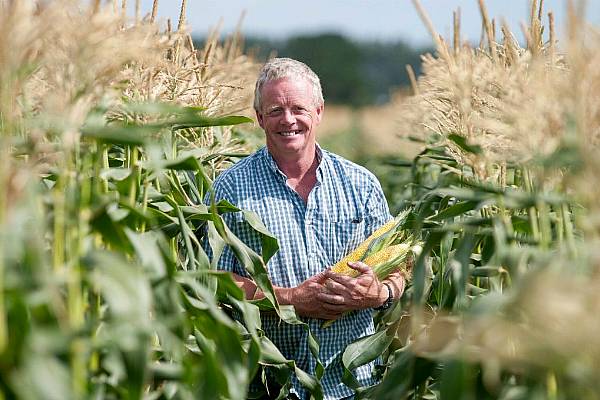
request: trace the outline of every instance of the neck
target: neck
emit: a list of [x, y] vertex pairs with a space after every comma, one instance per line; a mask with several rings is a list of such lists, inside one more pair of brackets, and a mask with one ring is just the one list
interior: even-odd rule
[[271, 153], [280, 170], [290, 179], [299, 179], [306, 175], [308, 172], [316, 170], [318, 163], [318, 159], [316, 153], [316, 146], [311, 146], [312, 150], [307, 151], [300, 154], [281, 155], [275, 156]]

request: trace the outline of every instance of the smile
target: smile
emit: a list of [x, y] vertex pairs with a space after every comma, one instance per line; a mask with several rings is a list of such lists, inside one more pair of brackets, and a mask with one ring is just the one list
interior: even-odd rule
[[301, 131], [297, 130], [299, 131], [292, 131], [282, 132], [278, 132], [278, 134], [282, 136], [289, 137], [297, 135], [301, 133]]

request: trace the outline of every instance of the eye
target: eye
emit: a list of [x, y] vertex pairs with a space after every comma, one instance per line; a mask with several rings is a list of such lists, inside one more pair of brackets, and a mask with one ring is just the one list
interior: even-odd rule
[[280, 108], [275, 108], [268, 111], [267, 111], [266, 115], [269, 117], [279, 116], [282, 112], [282, 109]]
[[303, 106], [294, 106], [293, 108], [293, 112], [297, 114], [303, 114], [308, 112], [308, 110]]

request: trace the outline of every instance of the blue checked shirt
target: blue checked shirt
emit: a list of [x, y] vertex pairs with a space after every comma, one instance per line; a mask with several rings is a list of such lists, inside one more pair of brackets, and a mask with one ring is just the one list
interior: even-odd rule
[[[376, 177], [366, 169], [330, 152], [318, 148], [320, 163], [317, 169], [317, 182], [305, 203], [299, 195], [286, 184], [286, 177], [278, 167], [267, 149], [264, 147], [221, 174], [214, 182], [216, 200], [225, 199], [238, 207], [256, 212], [270, 232], [278, 239], [280, 249], [266, 265], [273, 285], [284, 287], [293, 287], [334, 264], [368, 237], [373, 231], [391, 218], [386, 200]], [[341, 357], [346, 346], [357, 339], [375, 332], [371, 309], [352, 312], [325, 329], [320, 328], [323, 320], [304, 318], [320, 344], [320, 358], [326, 370], [322, 382], [325, 399], [338, 399], [351, 396], [353, 391], [341, 382], [343, 373]], [[262, 314], [262, 328], [286, 358], [294, 360], [299, 368], [314, 375], [316, 362], [308, 347], [306, 333], [301, 327], [282, 323], [276, 315]], [[241, 213], [224, 214], [225, 221], [238, 237], [260, 254], [260, 239], [242, 219]], [[247, 273], [228, 248], [220, 259], [219, 268], [247, 277]], [[353, 373], [363, 386], [375, 383], [372, 373], [374, 362], [356, 369]], [[294, 376], [292, 391], [301, 399], [308, 398], [308, 394]]]

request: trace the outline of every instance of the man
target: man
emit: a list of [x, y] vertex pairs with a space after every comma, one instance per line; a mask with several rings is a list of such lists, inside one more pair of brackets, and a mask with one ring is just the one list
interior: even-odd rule
[[[348, 344], [374, 332], [372, 310], [400, 297], [405, 286], [401, 274], [394, 274], [383, 282], [379, 281], [368, 266], [361, 262], [350, 265], [360, 273], [356, 279], [336, 274], [327, 269], [370, 235], [373, 231], [391, 218], [380, 184], [369, 171], [319, 147], [315, 138], [317, 128], [323, 116], [324, 104], [319, 78], [307, 65], [291, 59], [277, 58], [268, 62], [261, 70], [256, 84], [254, 106], [259, 124], [265, 133], [266, 146], [221, 174], [214, 183], [215, 200], [226, 199], [240, 208], [252, 210], [258, 214], [268, 229], [278, 238], [280, 249], [269, 262], [267, 267], [278, 301], [282, 304], [292, 305], [309, 326], [320, 344], [320, 358], [326, 369], [322, 382], [325, 399], [351, 398], [354, 392], [340, 381], [343, 374], [341, 355]], [[276, 316], [264, 314], [263, 330], [287, 358], [295, 360], [299, 368], [314, 374], [315, 362], [308, 348], [305, 331], [300, 327], [281, 323]], [[257, 299], [264, 296], [230, 252], [225, 252], [220, 261], [220, 268], [230, 271], [248, 299]], [[237, 236], [259, 252], [260, 242], [237, 213], [225, 214], [227, 222]], [[360, 383], [366, 385], [374, 383], [372, 375], [373, 364], [358, 367], [354, 373]], [[301, 399], [307, 398], [307, 394], [294, 377], [291, 392]], [[322, 328], [323, 320], [339, 319], [329, 327]]]

